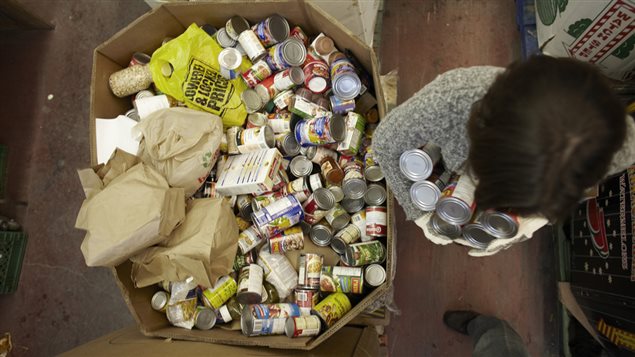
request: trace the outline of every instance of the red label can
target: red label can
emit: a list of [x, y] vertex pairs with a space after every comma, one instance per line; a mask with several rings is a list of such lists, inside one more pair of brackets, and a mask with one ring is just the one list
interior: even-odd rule
[[273, 74], [270, 68], [265, 60], [260, 60], [252, 65], [248, 70], [242, 73], [242, 77], [246, 84], [251, 88], [253, 88], [259, 83]]
[[387, 211], [386, 207], [378, 206], [370, 206], [366, 208], [366, 234], [371, 237], [387, 237]]

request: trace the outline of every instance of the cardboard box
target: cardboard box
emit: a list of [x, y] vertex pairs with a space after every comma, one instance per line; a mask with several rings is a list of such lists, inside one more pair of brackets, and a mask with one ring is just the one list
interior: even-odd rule
[[219, 177], [217, 182], [216, 191], [223, 196], [227, 196], [256, 193], [261, 194], [272, 190], [276, 173], [278, 172], [281, 166], [282, 156], [278, 150], [273, 148], [229, 157], [223, 166], [222, 170], [218, 173]]
[[553, 0], [536, 1], [538, 44], [544, 54], [559, 57], [571, 57], [597, 65], [606, 75], [614, 79], [627, 81], [635, 78], [635, 53], [633, 49], [635, 45], [635, 0], [622, 0], [600, 1], [576, 0], [561, 1]]
[[[153, 10], [138, 19], [95, 49], [93, 63], [90, 121], [91, 133], [91, 161], [96, 165], [95, 134], [95, 118], [113, 118], [131, 108], [129, 98], [117, 98], [109, 91], [108, 80], [110, 74], [127, 66], [133, 52], [140, 51], [150, 54], [159, 47], [164, 37], [177, 37], [192, 23], [202, 24], [209, 23], [220, 28], [233, 15], [240, 14], [252, 23], [275, 13], [282, 15], [292, 24], [299, 24], [309, 35], [322, 32], [331, 37], [341, 50], [349, 49], [372, 75], [376, 90], [375, 94], [378, 100], [380, 118], [384, 116], [385, 110], [379, 77], [377, 60], [374, 51], [364, 44], [327, 14], [312, 4], [293, 0], [271, 1], [226, 1], [198, 3], [181, 3], [169, 4]], [[163, 314], [153, 310], [149, 303], [155, 287], [136, 289], [130, 277], [131, 263], [127, 262], [115, 268], [114, 273], [125, 300], [143, 335], [187, 340], [240, 345], [253, 345], [287, 349], [313, 349], [343, 327], [389, 290], [392, 283], [391, 278], [369, 294], [338, 322], [318, 337], [290, 339], [284, 336], [245, 337], [238, 331], [232, 331], [215, 328], [210, 331], [188, 330], [171, 326]], [[392, 277], [394, 269], [394, 222], [392, 193], [388, 192], [388, 218], [389, 232], [386, 240], [387, 252], [386, 269], [388, 277]]]

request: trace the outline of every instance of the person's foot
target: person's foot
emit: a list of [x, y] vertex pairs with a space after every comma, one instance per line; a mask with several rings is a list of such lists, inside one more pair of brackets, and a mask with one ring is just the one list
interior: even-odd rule
[[481, 314], [479, 314], [473, 311], [466, 310], [464, 311], [447, 311], [444, 313], [443, 320], [446, 325], [450, 328], [460, 333], [467, 335], [468, 331], [467, 329], [469, 322]]

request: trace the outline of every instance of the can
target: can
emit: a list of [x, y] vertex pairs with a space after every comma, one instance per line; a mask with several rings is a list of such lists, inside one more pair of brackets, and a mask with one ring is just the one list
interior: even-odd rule
[[[255, 112], [253, 113], [249, 113], [247, 117], [247, 121], [246, 128], [251, 128], [262, 127], [268, 125], [268, 115], [264, 113], [259, 112]], [[261, 99], [258, 95], [258, 100], [261, 101]], [[252, 93], [254, 92], [253, 90]]]
[[234, 260], [233, 267], [232, 267], [235, 272], [239, 272], [243, 267], [256, 263], [258, 255], [256, 250], [250, 250], [247, 254], [241, 255], [242, 254], [237, 254]]
[[450, 181], [443, 191], [439, 200], [436, 206], [436, 213], [445, 221], [457, 225], [462, 225], [469, 222], [475, 209], [476, 205], [474, 198], [475, 184], [469, 175], [455, 175]]
[[311, 309], [318, 303], [319, 299], [319, 290], [315, 289], [296, 288], [294, 294], [294, 301], [300, 308], [300, 310], [306, 314], [309, 314]]
[[383, 206], [387, 199], [387, 193], [385, 188], [380, 184], [369, 184], [364, 196], [364, 200], [367, 206]]
[[304, 73], [301, 68], [297, 67], [290, 67], [274, 75], [274, 85], [278, 91], [285, 91], [299, 85], [303, 84], [304, 80]]
[[298, 286], [307, 289], [319, 289], [320, 285], [320, 276], [323, 264], [323, 257], [321, 254], [307, 253], [305, 254], [301, 254], [298, 258]]
[[387, 237], [387, 211], [386, 207], [378, 206], [367, 206], [366, 209], [366, 235], [373, 237]]
[[226, 275], [219, 278], [213, 287], [206, 289], [202, 292], [202, 296], [201, 300], [205, 306], [214, 309], [218, 309], [233, 296], [237, 293], [237, 282], [231, 277]]
[[383, 263], [386, 258], [386, 247], [379, 241], [368, 241], [370, 242], [365, 242], [350, 244], [342, 257], [342, 261], [349, 266], [358, 266], [356, 267], [377, 263]]
[[453, 224], [446, 222], [442, 219], [435, 212], [432, 216], [428, 222], [428, 228], [435, 234], [453, 239], [459, 238], [461, 235], [461, 226]]
[[405, 151], [400, 157], [400, 170], [406, 178], [414, 182], [425, 180], [432, 174], [434, 167], [437, 164], [441, 157], [441, 151], [440, 147], [431, 143], [429, 143], [420, 149], [414, 149]]
[[346, 227], [350, 221], [350, 215], [337, 203], [326, 213], [325, 218], [329, 224], [335, 231], [339, 231]]
[[300, 202], [304, 202], [311, 196], [311, 192], [307, 184], [308, 178], [304, 177], [300, 177], [288, 183], [283, 190], [285, 194], [291, 194], [295, 196]]
[[344, 167], [344, 171], [345, 175], [342, 182], [342, 189], [346, 198], [354, 199], [358, 199], [363, 198], [366, 192], [367, 188], [367, 184], [363, 177], [362, 170], [362, 164], [358, 161], [354, 161], [349, 163]]
[[348, 245], [353, 243], [357, 241], [361, 238], [361, 232], [360, 228], [356, 225], [351, 223], [337, 233], [334, 237], [331, 242], [331, 247], [336, 253], [341, 254], [345, 254], [346, 249]]
[[[274, 84], [274, 80], [275, 76], [269, 76], [256, 85], [254, 89], [258, 94], [261, 98], [263, 102], [268, 102], [274, 98], [281, 92], [277, 90]], [[275, 107], [275, 102], [274, 105]]]
[[239, 74], [238, 70], [242, 62], [242, 56], [240, 52], [234, 48], [229, 47], [224, 49], [219, 53], [218, 58], [220, 73], [225, 79], [231, 80], [237, 78]]
[[290, 338], [297, 337], [305, 337], [316, 336], [320, 334], [321, 328], [321, 322], [318, 316], [301, 316], [299, 317], [291, 317], [286, 320], [285, 327], [285, 332], [286, 336]]
[[304, 156], [299, 155], [292, 159], [290, 164], [289, 169], [292, 175], [296, 177], [303, 177], [311, 175], [313, 168], [313, 163], [308, 159]]
[[275, 138], [273, 132], [269, 126], [263, 126], [265, 127], [260, 127], [245, 129], [240, 133], [240, 140], [237, 146], [238, 151], [242, 154], [275, 147]]
[[214, 311], [208, 307], [198, 306], [195, 313], [194, 324], [195, 327], [200, 330], [209, 330], [213, 328], [216, 322], [216, 315]]
[[[236, 216], [236, 222], [238, 226], [240, 232], [241, 232], [247, 229], [251, 226], [251, 223], [244, 218], [240, 216]], [[251, 219], [251, 217], [248, 218]]]
[[343, 115], [353, 111], [356, 106], [355, 99], [345, 100], [333, 95], [329, 97], [331, 106], [333, 114], [334, 113]]
[[294, 93], [291, 89], [284, 91], [277, 94], [273, 99], [273, 101], [276, 107], [280, 110], [286, 109], [290, 106], [291, 102], [294, 97]]
[[330, 156], [325, 156], [320, 164], [321, 172], [322, 175], [326, 181], [336, 184], [342, 182], [345, 176], [344, 172], [334, 158]]
[[251, 214], [253, 213], [252, 204], [253, 196], [249, 195], [239, 195], [237, 198], [236, 206], [237, 206], [239, 213], [240, 216], [245, 219], [251, 219]]
[[346, 135], [346, 123], [343, 117], [338, 115], [326, 116], [310, 119], [306, 119], [301, 121], [296, 125], [295, 130], [296, 141], [303, 146], [316, 146], [343, 141]]
[[313, 192], [319, 188], [323, 188], [324, 187], [320, 173], [316, 173], [309, 176], [307, 186], [309, 190], [309, 192]]
[[372, 287], [376, 287], [384, 283], [386, 279], [386, 273], [385, 268], [378, 264], [370, 264], [365, 268], [364, 273], [364, 282], [366, 286]]
[[218, 30], [213, 26], [207, 23], [200, 26], [200, 28], [204, 31], [211, 37], [215, 35]]
[[280, 234], [269, 239], [269, 245], [271, 253], [284, 253], [290, 251], [296, 250], [300, 250], [304, 248], [304, 235], [301, 228], [297, 225], [286, 230]]
[[290, 33], [290, 28], [286, 19], [278, 14], [275, 14], [271, 16], [251, 27], [264, 47], [269, 47], [275, 44], [280, 43], [287, 39]]
[[296, 271], [287, 257], [283, 254], [272, 254], [264, 247], [259, 251], [258, 258], [258, 264], [263, 268], [265, 280], [273, 285], [278, 292], [279, 297], [282, 301], [289, 296], [293, 290], [298, 284], [298, 276]]
[[486, 210], [480, 215], [479, 220], [486, 229], [494, 236], [499, 239], [505, 239], [514, 237], [518, 232], [519, 225], [518, 216], [512, 213], [493, 210]]
[[312, 225], [316, 224], [325, 217], [327, 211], [334, 207], [335, 203], [335, 199], [330, 191], [324, 188], [317, 188], [303, 204], [302, 207], [304, 211], [304, 221]]
[[462, 237], [471, 244], [479, 249], [486, 249], [491, 241], [497, 239], [479, 222], [473, 222], [463, 226], [462, 233]]
[[196, 297], [190, 298], [189, 297], [184, 300], [180, 300], [173, 304], [169, 304], [166, 310], [166, 316], [168, 320], [172, 325], [182, 327], [191, 328], [194, 323], [195, 312], [196, 314], [197, 301]]
[[355, 225], [359, 229], [360, 233], [360, 238], [362, 242], [370, 241], [374, 239], [374, 237], [368, 236], [366, 233], [366, 212], [363, 208], [358, 211], [353, 213], [351, 216], [351, 223]]
[[311, 92], [316, 93], [324, 93], [329, 87], [329, 69], [328, 65], [324, 62], [318, 59], [311, 57], [307, 56], [307, 61], [303, 67], [304, 77], [304, 84]]
[[236, 300], [235, 298], [231, 298], [226, 304], [220, 307], [217, 311], [217, 322], [223, 323], [227, 323], [236, 320], [240, 321], [242, 309], [240, 304]]
[[248, 266], [244, 267], [240, 270], [236, 297], [239, 303], [244, 304], [255, 304], [261, 302], [262, 298], [263, 276], [263, 270], [258, 264], [251, 264]]
[[265, 60], [259, 60], [252, 65], [249, 69], [241, 74], [242, 77], [245, 82], [250, 88], [254, 88], [258, 84], [273, 74], [269, 66]]
[[243, 255], [247, 253], [254, 248], [258, 246], [263, 242], [265, 238], [260, 232], [257, 227], [252, 226], [242, 232], [240, 232], [238, 240], [238, 245], [240, 250]]
[[244, 31], [250, 29], [249, 23], [242, 16], [235, 15], [229, 19], [226, 23], [225, 28], [227, 35], [234, 40], [238, 40], [240, 34]]
[[375, 160], [373, 150], [371, 146], [366, 151], [364, 158], [364, 176], [367, 181], [378, 182], [384, 179], [384, 175], [381, 169], [378, 164]]
[[220, 28], [215, 34], [215, 38], [219, 45], [224, 48], [228, 48], [233, 47], [236, 45], [237, 41], [234, 39], [230, 37], [225, 28]]
[[288, 132], [286, 133], [281, 133], [275, 135], [276, 146], [283, 156], [288, 158], [296, 156], [300, 153], [300, 147], [295, 140], [293, 133]]
[[290, 121], [291, 119], [291, 113], [287, 111], [282, 111], [268, 115], [268, 125], [271, 127], [275, 134], [287, 133], [291, 131]]
[[150, 62], [151, 58], [151, 56], [141, 52], [134, 52], [129, 63], [129, 66], [138, 65], [146, 65]]
[[292, 195], [286, 196], [266, 207], [252, 214], [252, 220], [264, 236], [269, 237], [274, 236], [282, 232], [286, 229], [300, 222], [304, 217], [302, 206], [298, 200]]
[[297, 317], [301, 315], [300, 309], [296, 304], [284, 303], [276, 304], [264, 304], [246, 305], [243, 309], [241, 316], [241, 329], [243, 334], [247, 336], [270, 335], [277, 335], [284, 334], [286, 321], [290, 317]]
[[227, 128], [226, 132], [227, 152], [230, 155], [237, 155], [241, 153], [238, 149], [238, 144], [240, 140], [242, 132], [242, 128], [236, 126]]
[[362, 268], [357, 267], [327, 266], [323, 266], [320, 275], [320, 291], [325, 292], [337, 292], [357, 294], [362, 294], [363, 292], [364, 272]]
[[[252, 211], [255, 212], [260, 210], [268, 206], [274, 202], [286, 196], [284, 192], [279, 191], [275, 191], [269, 193], [254, 197], [252, 200]], [[252, 216], [253, 219], [253, 213]]]
[[262, 44], [253, 30], [247, 29], [241, 33], [238, 37], [238, 41], [246, 53], [252, 63], [258, 61], [262, 59], [266, 56], [267, 52]]
[[351, 310], [352, 307], [350, 301], [344, 293], [335, 292], [327, 297], [315, 306], [311, 313], [313, 315], [318, 316], [323, 324], [323, 329], [326, 329], [332, 326], [347, 313]]
[[284, 41], [269, 48], [269, 55], [266, 59], [271, 69], [275, 71], [280, 71], [293, 66], [300, 66], [305, 62], [307, 53], [306, 48], [302, 42], [295, 38], [289, 38]]
[[164, 312], [166, 311], [168, 303], [170, 299], [170, 295], [168, 292], [164, 291], [159, 291], [155, 292], [151, 299], [151, 306], [154, 310]]
[[[304, 88], [300, 88], [291, 102], [289, 108], [291, 112], [303, 118], [308, 119], [318, 116], [318, 112], [320, 109], [316, 104], [305, 98], [297, 94], [299, 92], [301, 93]], [[320, 111], [320, 115], [327, 115], [329, 114], [321, 113]]]
[[327, 58], [328, 60], [330, 54], [336, 51], [335, 45], [333, 41], [330, 37], [326, 36], [321, 32], [314, 40], [311, 44], [310, 47], [314, 52], [316, 54], [322, 58]]
[[328, 62], [330, 66], [330, 72], [332, 84], [332, 90], [334, 95], [344, 100], [352, 100], [360, 94], [362, 87], [361, 81], [349, 59], [342, 52], [335, 51], [329, 55]]
[[264, 280], [263, 284], [262, 299], [261, 303], [266, 304], [279, 303], [280, 299], [278, 294], [277, 289], [274, 285]]
[[[355, 213], [364, 208], [365, 206], [365, 202], [363, 198], [355, 199], [345, 198], [343, 199], [342, 199], [340, 203], [345, 210], [350, 214]], [[343, 197], [343, 192], [342, 195]]]
[[446, 170], [439, 175], [434, 173], [426, 180], [417, 182], [412, 185], [410, 189], [410, 196], [413, 203], [420, 209], [424, 211], [433, 211], [451, 177], [451, 172]]
[[315, 245], [324, 247], [329, 246], [332, 240], [333, 236], [333, 231], [332, 229], [325, 220], [322, 220], [312, 226], [309, 236], [311, 240]]
[[[240, 96], [243, 103], [248, 113], [253, 114], [262, 108], [265, 104], [259, 94], [255, 90], [251, 89], [247, 89], [242, 92]], [[258, 127], [262, 127], [264, 125], [256, 125], [248, 128]]]
[[305, 46], [305, 47], [308, 46], [308, 37], [303, 30], [299, 26], [295, 26], [290, 32], [289, 36], [297, 39], [301, 41]]

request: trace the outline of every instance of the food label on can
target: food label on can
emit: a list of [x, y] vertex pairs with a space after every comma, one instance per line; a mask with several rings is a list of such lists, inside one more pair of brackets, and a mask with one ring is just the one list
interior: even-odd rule
[[462, 175], [455, 179], [451, 180], [450, 184], [446, 187], [442, 194], [443, 197], [451, 196], [459, 199], [465, 202], [467, 205], [472, 206], [474, 205], [474, 200], [475, 184], [469, 176], [470, 175]]
[[309, 181], [310, 187], [309, 186], [310, 191], [314, 191], [319, 188], [321, 188], [323, 187], [319, 172], [318, 174], [314, 174], [309, 177]]
[[320, 254], [304, 254], [299, 257], [298, 274], [298, 282], [301, 286], [308, 287], [316, 289], [319, 288], [320, 280], [320, 275], [322, 270], [323, 258]]
[[240, 44], [243, 48], [252, 62], [255, 62], [266, 54], [266, 50], [265, 49], [256, 35], [252, 30], [245, 30], [239, 35], [238, 40]]
[[308, 200], [303, 204], [303, 208], [305, 213], [304, 220], [307, 224], [313, 225], [317, 223], [325, 217], [327, 211], [320, 210], [318, 205], [316, 201], [313, 196], [310, 196]]
[[366, 233], [368, 236], [379, 237], [383, 237], [387, 235], [387, 215], [385, 207], [366, 207]]
[[304, 32], [299, 26], [295, 26], [290, 32], [290, 37], [293, 37], [303, 42], [306, 47], [308, 44], [308, 37]]
[[290, 111], [295, 114], [305, 119], [313, 117], [317, 114], [318, 110], [318, 106], [314, 103], [313, 103], [306, 99], [298, 96], [295, 96], [292, 101], [290, 107]]
[[237, 285], [236, 281], [232, 278], [228, 276], [225, 276], [218, 280], [218, 281], [213, 288], [209, 288], [203, 291], [205, 305], [213, 309], [217, 309], [221, 306], [234, 295], [236, 294], [237, 290]]
[[[335, 221], [337, 217], [344, 215], [348, 214], [347, 213], [339, 204], [336, 204], [333, 208], [328, 211], [327, 212], [325, 217], [324, 217], [331, 226], [333, 226], [333, 222]], [[339, 228], [341, 227], [336, 227]]]
[[264, 319], [283, 318], [296, 317], [301, 315], [299, 308], [297, 304], [287, 303], [277, 303], [275, 304], [260, 304], [250, 305], [250, 311], [253, 317], [257, 319]]
[[292, 80], [291, 78], [291, 74], [292, 68], [290, 68], [285, 70], [274, 75], [274, 84], [277, 90], [281, 91], [285, 91], [289, 89], [290, 89], [296, 85]]
[[366, 212], [365, 210], [361, 210], [351, 216], [351, 223], [353, 224], [359, 229], [360, 233], [361, 241], [364, 242], [369, 241], [373, 239], [373, 237], [367, 235], [366, 232]]
[[259, 232], [255, 226], [251, 226], [239, 234], [238, 243], [240, 249], [243, 255], [260, 244], [264, 238]]
[[316, 152], [314, 156], [311, 160], [313, 162], [317, 164], [321, 164], [324, 159], [328, 156], [332, 158], [334, 159], [332, 160], [337, 160], [337, 154], [335, 151], [327, 149], [323, 147], [317, 147]]
[[223, 323], [227, 323], [232, 321], [233, 319], [226, 305], [222, 305], [218, 310], [217, 317], [220, 317], [220, 319]]
[[352, 253], [350, 257], [352, 259], [346, 263], [351, 263], [350, 265], [357, 267], [374, 263], [380, 263], [384, 261], [386, 253], [386, 250], [383, 244], [379, 241], [371, 241], [369, 242], [357, 243], [349, 245], [350, 252]]
[[281, 110], [287, 108], [291, 103], [292, 97], [293, 99], [294, 94], [292, 90], [288, 90], [278, 94], [274, 99], [274, 104], [277, 108]]
[[304, 248], [304, 235], [300, 227], [291, 227], [278, 236], [273, 237], [269, 239], [271, 253], [282, 253], [294, 250], [300, 250]]
[[281, 71], [292, 66], [289, 63], [285, 61], [283, 53], [283, 48], [285, 44], [284, 42], [275, 45], [269, 48], [268, 52], [268, 56], [266, 58], [267, 64], [268, 62], [269, 67], [275, 71]]
[[346, 164], [344, 168], [344, 174], [345, 172], [344, 180], [357, 179], [363, 179], [363, 175], [361, 171], [361, 166], [359, 162], [360, 161], [355, 160]]
[[337, 292], [361, 294], [363, 289], [363, 272], [362, 268], [352, 267], [342, 267], [338, 266], [334, 267], [330, 266], [323, 266], [321, 271], [320, 280], [320, 290], [327, 292]]
[[349, 61], [343, 53], [338, 53], [333, 60], [331, 60], [330, 66], [330, 70], [331, 78], [333, 78], [340, 74], [347, 72], [355, 73], [355, 69], [351, 62]]
[[310, 119], [298, 123], [296, 127], [296, 138], [299, 144], [304, 146], [311, 145], [321, 145], [335, 143], [336, 141], [331, 134], [330, 123], [332, 116], [328, 114], [327, 116]]
[[269, 148], [266, 141], [265, 132], [264, 128], [258, 127], [247, 129], [242, 130], [240, 137], [240, 144], [237, 148], [240, 153], [247, 153], [260, 150]]
[[278, 134], [283, 133], [287, 133], [291, 130], [290, 126], [291, 114], [290, 112], [280, 112], [278, 113], [274, 113], [269, 115], [268, 124], [270, 126], [274, 133]]
[[239, 276], [238, 293], [249, 292], [261, 294], [262, 290], [263, 274], [263, 270], [260, 266], [255, 264], [252, 264], [248, 266], [241, 269]]
[[355, 242], [361, 238], [361, 230], [357, 225], [353, 224], [349, 224], [343, 229], [338, 232], [334, 237], [341, 239], [344, 243], [349, 244]]
[[354, 112], [349, 112], [346, 119], [347, 128], [346, 129], [346, 136], [344, 141], [338, 144], [337, 150], [345, 154], [353, 156], [358, 154], [361, 143], [361, 139], [362, 139], [366, 124], [366, 120], [359, 114]]
[[253, 328], [252, 335], [270, 335], [283, 334], [285, 331], [286, 318], [274, 318], [270, 319], [253, 319]]
[[293, 337], [310, 336], [315, 336], [319, 334], [321, 326], [321, 322], [317, 316], [304, 316], [300, 317], [293, 317], [294, 328]]
[[318, 291], [311, 289], [295, 289], [295, 301], [298, 306], [302, 309], [312, 309], [318, 302]]
[[268, 237], [274, 236], [282, 232], [286, 229], [300, 222], [304, 217], [304, 213], [298, 199], [291, 195], [292, 196], [286, 196], [266, 207], [254, 213], [253, 216], [254, 223], [259, 227], [260, 231]]
[[254, 88], [260, 82], [272, 75], [272, 71], [266, 61], [261, 60], [253, 64], [251, 68], [242, 74], [242, 76], [245, 82], [250, 88]]
[[342, 293], [333, 293], [316, 305], [314, 311], [326, 324], [330, 328], [349, 311], [351, 310], [351, 305], [350, 301], [346, 295]]

